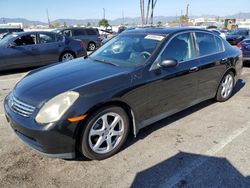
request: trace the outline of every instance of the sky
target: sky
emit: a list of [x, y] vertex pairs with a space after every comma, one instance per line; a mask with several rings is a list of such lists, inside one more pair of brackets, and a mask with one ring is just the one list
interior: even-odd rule
[[[105, 8], [106, 18], [112, 20], [118, 18], [122, 18], [123, 13], [125, 17], [135, 17], [140, 16], [140, 0], [0, 0], [0, 17], [15, 18], [24, 18], [35, 21], [47, 21], [47, 17], [46, 10], [48, 9], [50, 20], [61, 19], [59, 18], [80, 19], [87, 19], [91, 18], [96, 19], [101, 19], [103, 16], [103, 8]], [[179, 16], [181, 12], [185, 13], [186, 5], [190, 4], [189, 10], [191, 16], [210, 15], [226, 16], [242, 12], [250, 12], [250, 0], [158, 0], [155, 9], [155, 16]], [[145, 5], [147, 4], [147, 0], [145, 0]]]

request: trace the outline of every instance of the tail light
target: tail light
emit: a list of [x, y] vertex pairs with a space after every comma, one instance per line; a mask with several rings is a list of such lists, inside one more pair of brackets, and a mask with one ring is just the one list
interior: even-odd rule
[[238, 47], [240, 49], [244, 48], [243, 47], [241, 43], [239, 43], [235, 46]]
[[85, 48], [84, 42], [82, 41], [80, 41], [80, 46], [81, 48]]

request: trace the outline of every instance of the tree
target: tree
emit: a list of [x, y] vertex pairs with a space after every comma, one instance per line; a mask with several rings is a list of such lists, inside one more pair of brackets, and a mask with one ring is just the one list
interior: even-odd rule
[[88, 21], [87, 26], [90, 27], [91, 25], [90, 21], [89, 23]]
[[56, 28], [60, 27], [60, 23], [59, 22], [55, 22], [50, 25], [54, 28]]
[[188, 16], [187, 15], [183, 15], [179, 18], [181, 19], [179, 20], [181, 23], [188, 22]]
[[157, 2], [157, 0], [148, 0], [147, 6], [146, 19], [145, 17], [144, 4], [144, 0], [140, 0], [140, 5], [141, 15], [142, 25], [147, 24], [148, 24], [149, 18], [149, 12], [151, 11], [150, 15], [150, 19], [151, 25], [153, 25], [153, 21], [154, 9]]
[[67, 27], [67, 23], [65, 21], [63, 24], [63, 27], [67, 28], [65, 27]]
[[160, 21], [158, 21], [157, 24], [158, 26], [162, 26], [162, 22]]
[[140, 0], [140, 7], [141, 15], [142, 25], [146, 24], [145, 23], [145, 19], [144, 8], [144, 0]]
[[107, 28], [109, 25], [108, 20], [106, 19], [101, 19], [99, 22], [99, 26], [103, 26]]

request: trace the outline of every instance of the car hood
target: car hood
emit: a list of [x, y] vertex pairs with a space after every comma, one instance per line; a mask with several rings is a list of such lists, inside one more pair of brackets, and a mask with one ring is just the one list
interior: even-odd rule
[[82, 58], [78, 58], [78, 59], [67, 62], [54, 65], [33, 71], [20, 81], [15, 87], [13, 92], [15, 97], [22, 101], [32, 105], [37, 106], [57, 95], [63, 92], [76, 89], [81, 87], [90, 85], [103, 80], [121, 75], [128, 74], [132, 68], [120, 67], [102, 63], [97, 62], [90, 59], [89, 58], [85, 60]]

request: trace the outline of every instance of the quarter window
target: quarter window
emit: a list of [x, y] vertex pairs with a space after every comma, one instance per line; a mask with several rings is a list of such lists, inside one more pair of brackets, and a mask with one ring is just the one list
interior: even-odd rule
[[161, 56], [162, 61], [163, 60], [170, 59], [175, 59], [179, 62], [186, 61], [192, 59], [194, 56], [194, 52], [192, 42], [192, 38], [190, 33], [184, 33], [186, 34], [181, 34], [172, 39], [163, 52]]
[[211, 34], [205, 33], [196, 33], [196, 40], [199, 47], [199, 55], [202, 56], [203, 56], [215, 53], [222, 52], [223, 50], [223, 45], [221, 40], [217, 37]]

